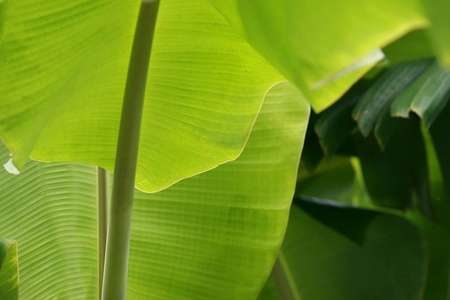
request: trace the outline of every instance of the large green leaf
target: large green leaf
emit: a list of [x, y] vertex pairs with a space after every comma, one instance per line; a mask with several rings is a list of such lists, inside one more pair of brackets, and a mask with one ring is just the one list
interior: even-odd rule
[[0, 239], [0, 299], [15, 300], [19, 299], [19, 277], [18, 254], [18, 249], [16, 241]]
[[289, 209], [294, 190], [299, 154], [306, 128], [305, 118], [309, 111], [291, 84], [285, 83], [274, 87], [269, 93], [244, 152], [238, 159], [208, 172], [183, 181], [166, 190], [156, 194], [136, 193], [131, 245], [128, 295], [130, 299], [254, 299], [262, 287], [271, 269], [285, 232]]
[[[220, 13], [206, 0], [182, 1], [162, 1], [157, 23], [144, 112], [136, 186], [144, 191], [158, 191], [184, 178], [197, 174], [238, 157], [244, 146], [265, 94], [269, 87], [287, 77], [300, 89], [317, 110], [322, 110], [338, 98], [382, 56], [378, 49], [410, 30], [428, 25], [415, 0], [393, 1], [353, 1], [344, 5], [330, 0], [319, 8], [314, 1], [212, 1], [219, 9]], [[118, 123], [131, 43], [139, 1], [37, 1], [4, 1], [0, 3], [0, 55], [2, 59], [0, 66], [0, 137], [13, 155], [9, 170], [22, 169], [28, 156], [45, 161], [74, 161], [95, 164], [111, 170], [113, 166]]]
[[[14, 164], [20, 169], [30, 154], [32, 158], [45, 161], [74, 161], [93, 164], [112, 170], [114, 161], [122, 99], [139, 1], [100, 0], [96, 1], [25, 1], [1, 1], [0, 78], [0, 137], [13, 155]], [[202, 172], [239, 156], [245, 144], [266, 92], [273, 84], [284, 79], [234, 31], [222, 16], [206, 0], [183, 1], [161, 1], [151, 60], [141, 134], [136, 186], [145, 191], [160, 190], [183, 178]]]
[[374, 50], [381, 48], [412, 29], [427, 25], [428, 21], [424, 17], [419, 3], [415, 0], [391, 1], [387, 0], [369, 1], [354, 0], [345, 2], [329, 1], [318, 2], [313, 0], [302, 1], [284, 0], [277, 1], [265, 0], [234, 0], [230, 1], [210, 0], [222, 12], [230, 23], [248, 40], [250, 44], [280, 71], [288, 79], [301, 89], [316, 111], [322, 110], [336, 100], [356, 81], [367, 71], [369, 66], [381, 58]]
[[[354, 226], [361, 226], [361, 221], [366, 218], [364, 245], [359, 245], [313, 218], [296, 206], [292, 206], [290, 219], [284, 242], [279, 255], [279, 259], [282, 271], [288, 279], [288, 285], [292, 292], [294, 300], [359, 300], [363, 299], [380, 300], [420, 300], [425, 281], [426, 267], [426, 254], [424, 241], [419, 231], [412, 224], [397, 216], [381, 213], [374, 219], [372, 213], [364, 214], [354, 222]], [[348, 218], [348, 213], [343, 212], [344, 208], [330, 208], [335, 215], [334, 221], [340, 221], [350, 224], [353, 220]], [[272, 290], [277, 286], [273, 284], [263, 289], [263, 293], [276, 293]], [[279, 299], [276, 297], [270, 298], [266, 295], [260, 295], [260, 299]], [[367, 211], [359, 209], [349, 208], [354, 213]]]
[[[309, 106], [290, 83], [279, 83], [269, 93], [244, 151], [238, 159], [205, 173], [182, 181], [160, 193], [148, 194], [136, 190], [133, 220], [128, 280], [128, 299], [251, 299], [256, 297], [268, 276], [284, 235], [296, 179], [297, 167], [306, 129]], [[0, 236], [17, 239], [21, 248], [21, 299], [93, 299], [97, 296], [96, 207], [95, 167], [71, 163], [43, 163], [30, 161], [25, 167], [22, 176], [12, 176], [2, 169], [0, 192]], [[1, 148], [0, 159], [8, 158], [7, 149]]]

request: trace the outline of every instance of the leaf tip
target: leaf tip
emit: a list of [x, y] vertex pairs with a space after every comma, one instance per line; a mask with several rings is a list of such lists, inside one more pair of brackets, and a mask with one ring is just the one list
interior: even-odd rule
[[13, 159], [11, 154], [10, 153], [11, 158], [4, 164], [3, 165], [6, 171], [11, 174], [18, 175], [20, 174], [20, 172], [18, 168], [14, 165]]

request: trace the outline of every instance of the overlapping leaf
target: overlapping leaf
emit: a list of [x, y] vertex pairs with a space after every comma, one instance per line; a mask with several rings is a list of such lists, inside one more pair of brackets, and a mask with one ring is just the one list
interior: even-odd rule
[[208, 172], [183, 181], [164, 191], [154, 194], [136, 193], [130, 256], [130, 268], [128, 288], [128, 298], [133, 299], [250, 299], [255, 298], [266, 279], [282, 241], [294, 189], [300, 148], [306, 128], [303, 117], [307, 116], [307, 108], [291, 85], [284, 83], [273, 88], [269, 93], [244, 152], [238, 159]]
[[[29, 154], [35, 159], [46, 161], [74, 161], [94, 164], [112, 170], [114, 161], [122, 99], [139, 1], [101, 1], [57, 1], [9, 1], [2, 3], [2, 36], [0, 44], [0, 136], [13, 155], [13, 160], [17, 167], [22, 167]], [[142, 126], [136, 186], [144, 191], [158, 191], [183, 178], [194, 175], [236, 158], [242, 151], [267, 90], [283, 78], [230, 27], [222, 16], [204, 0], [195, 0], [188, 4], [183, 1], [161, 1], [151, 60]]]
[[[159, 193], [151, 194], [136, 191], [128, 278], [128, 299], [250, 299], [256, 297], [268, 276], [284, 236], [290, 205], [294, 191], [297, 167], [305, 133], [309, 107], [294, 87], [287, 83], [280, 83], [269, 92], [246, 148], [239, 159], [202, 174], [185, 180]], [[96, 229], [96, 206], [95, 167], [70, 163], [50, 163], [29, 162], [21, 176], [14, 176], [2, 171], [0, 177], [5, 184], [0, 186], [0, 219], [5, 220], [0, 227], [0, 236], [17, 239], [21, 248], [21, 294], [23, 299], [93, 299], [97, 296]], [[1, 158], [8, 158], [8, 152], [2, 147]]]
[[[0, 217], [2, 221], [0, 227], [0, 237], [17, 240], [20, 252], [20, 299], [26, 300], [39, 299], [95, 299], [97, 295], [97, 248], [95, 167], [71, 163], [55, 163], [49, 164], [30, 161], [25, 167], [23, 173], [20, 177], [9, 174], [4, 170], [0, 170]], [[8, 156], [8, 152], [5, 147], [0, 146], [0, 158], [5, 160]]]
[[[301, 89], [317, 110], [322, 110], [338, 98], [382, 56], [378, 49], [411, 29], [428, 25], [415, 0], [371, 2], [354, 1], [344, 6], [331, 1], [317, 9], [315, 1], [283, 1], [279, 3], [268, 1], [211, 1], [219, 8], [220, 14], [207, 0], [183, 1], [162, 1], [158, 18], [146, 98], [137, 175], [137, 187], [146, 191], [158, 191], [183, 178], [191, 176], [238, 157], [244, 145], [268, 88], [286, 77]], [[0, 4], [1, 19], [0, 66], [0, 136], [13, 155], [14, 164], [20, 169], [30, 154], [35, 159], [47, 161], [74, 161], [95, 164], [111, 170], [113, 165], [118, 123], [130, 49], [139, 2], [109, 1], [27, 1], [5, 1]]]
[[270, 62], [289, 80], [301, 89], [316, 111], [321, 111], [338, 99], [343, 93], [367, 71], [369, 66], [381, 58], [374, 50], [386, 45], [410, 30], [427, 25], [428, 21], [424, 17], [419, 3], [414, 0], [392, 1], [346, 1], [345, 6], [340, 2], [332, 1], [318, 2], [313, 0], [305, 1], [235, 0], [231, 1], [211, 0], [225, 16], [230, 23], [248, 40], [250, 44]]

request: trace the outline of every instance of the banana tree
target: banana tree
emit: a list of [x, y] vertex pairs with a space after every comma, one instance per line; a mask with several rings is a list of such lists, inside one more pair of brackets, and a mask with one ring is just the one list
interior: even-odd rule
[[[419, 2], [415, 0], [370, 2], [352, 1], [344, 5], [331, 1], [317, 9], [316, 1], [190, 1], [94, 1], [10, 1], [0, 2], [0, 136], [5, 146], [3, 158], [7, 170], [20, 176], [5, 175], [1, 192], [4, 211], [0, 237], [16, 241], [21, 252], [21, 236], [30, 243], [30, 255], [23, 259], [22, 298], [90, 298], [97, 285], [92, 279], [104, 277], [99, 289], [103, 299], [144, 298], [199, 298], [247, 299], [256, 297], [269, 273], [282, 240], [295, 182], [295, 172], [309, 113], [305, 98], [317, 112], [328, 107], [383, 57], [381, 48], [414, 28], [430, 26], [430, 34], [442, 62], [448, 62], [446, 36], [442, 34], [444, 16], [427, 4], [427, 16]], [[103, 169], [114, 172], [104, 268], [102, 250], [96, 259], [93, 250], [96, 246], [93, 223], [94, 169], [84, 165], [59, 163], [66, 161], [89, 164], [101, 167], [98, 172], [100, 208], [98, 221], [100, 248], [105, 235], [105, 196], [107, 176]], [[40, 287], [38, 270], [45, 270], [46, 286]], [[131, 228], [133, 199], [136, 198], [135, 220]], [[57, 218], [46, 223], [38, 212]], [[28, 157], [51, 164], [27, 162]], [[76, 238], [68, 238], [73, 232], [85, 232]], [[74, 242], [62, 245], [57, 237]], [[64, 208], [65, 201], [69, 201], [74, 209]], [[37, 199], [48, 201], [46, 206], [40, 206]], [[89, 224], [80, 231], [82, 220]], [[24, 232], [26, 228], [33, 228], [33, 233]], [[242, 267], [251, 262], [254, 268]], [[98, 276], [91, 272], [98, 268]]]

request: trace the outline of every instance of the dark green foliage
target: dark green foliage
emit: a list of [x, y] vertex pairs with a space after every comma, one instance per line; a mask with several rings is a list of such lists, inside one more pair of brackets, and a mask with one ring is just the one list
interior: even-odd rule
[[[360, 81], [338, 102], [314, 118], [308, 129], [308, 138], [310, 142], [305, 144], [303, 161], [314, 161], [314, 168], [318, 165], [322, 157], [330, 158], [334, 155], [357, 156], [360, 161], [367, 191], [376, 205], [404, 210], [415, 206], [414, 199], [424, 215], [433, 219], [433, 210], [430, 201], [430, 192], [427, 159], [419, 118], [413, 113], [415, 112], [422, 118], [425, 127], [431, 127], [433, 136], [445, 135], [437, 138], [442, 145], [437, 145], [436, 149], [441, 159], [446, 160], [444, 153], [450, 153], [450, 143], [443, 130], [437, 133], [437, 128], [449, 128], [449, 124], [442, 124], [450, 118], [437, 118], [440, 125], [430, 126], [445, 106], [449, 98], [450, 82], [447, 82], [448, 72], [444, 71], [433, 59], [420, 59], [396, 64], [389, 68], [381, 71], [374, 79], [365, 79]], [[312, 127], [313, 127], [323, 152], [319, 152]]]
[[367, 235], [367, 230], [377, 216], [378, 218], [382, 213], [372, 210], [368, 210], [358, 209], [351, 206], [343, 205], [336, 202], [318, 199], [319, 198], [309, 198], [301, 196], [296, 196], [294, 199], [294, 204], [316, 220], [345, 236], [358, 244], [363, 245]]

